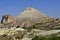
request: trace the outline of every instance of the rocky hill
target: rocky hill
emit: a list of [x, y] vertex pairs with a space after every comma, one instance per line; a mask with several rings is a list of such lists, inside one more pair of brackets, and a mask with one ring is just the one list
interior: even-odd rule
[[36, 9], [31, 7], [29, 7], [24, 10], [18, 15], [14, 17], [8, 14], [2, 16], [2, 19], [0, 25], [0, 40], [34, 40], [32, 39], [36, 36], [43, 37], [48, 37], [46, 38], [53, 37], [55, 35], [60, 37], [60, 18], [57, 18], [57, 19], [49, 17]]
[[31, 21], [35, 23], [36, 22], [40, 22], [42, 20], [50, 19], [50, 17], [49, 17], [36, 9], [31, 7], [29, 7], [24, 10], [18, 15], [16, 17], [17, 20], [23, 22], [27, 21]]

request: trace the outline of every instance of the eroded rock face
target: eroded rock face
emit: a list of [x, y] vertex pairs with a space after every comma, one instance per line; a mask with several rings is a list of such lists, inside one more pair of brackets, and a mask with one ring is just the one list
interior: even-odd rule
[[28, 28], [32, 27], [32, 23], [28, 22], [23, 22], [20, 26], [20, 27], [28, 29]]
[[14, 20], [12, 16], [7, 14], [8, 15], [3, 15], [2, 18], [1, 23], [3, 24], [7, 24], [13, 22]]
[[[57, 37], [59, 35], [60, 36], [60, 30], [49, 30], [49, 31], [46, 30], [46, 31], [45, 30], [34, 29], [29, 32], [22, 28], [11, 28], [11, 29], [6, 29], [6, 30], [3, 29], [3, 31], [1, 30], [0, 31], [2, 31], [2, 32], [0, 32], [0, 40], [16, 40], [19, 39], [20, 40], [21, 39], [21, 40], [32, 40], [35, 36], [42, 36], [42, 37], [52, 37], [53, 34], [55, 35], [56, 34]], [[4, 31], [4, 32], [3, 32]], [[2, 33], [2, 34], [1, 34]]]
[[[2, 29], [2, 30], [0, 30], [0, 39], [3, 40], [5, 39], [5, 40], [9, 40], [10, 39], [10, 40], [22, 39], [24, 35], [26, 34], [27, 31], [21, 28], [10, 28], [10, 29]], [[11, 39], [10, 38], [11, 38]]]
[[[51, 29], [56, 29], [60, 28], [60, 19], [59, 18], [57, 19], [52, 19], [41, 13], [35, 9], [31, 8], [28, 8], [28, 10], [23, 11], [22, 14], [16, 17], [15, 18], [10, 15], [3, 15], [2, 18], [0, 26], [0, 40], [18, 40], [16, 39], [21, 40], [19, 39], [24, 40], [31, 40], [36, 36], [49, 37], [53, 35], [51, 34], [58, 34], [60, 37], [60, 30], [53, 30]], [[37, 15], [37, 13], [38, 13], [38, 14]], [[58, 28], [58, 26], [59, 26], [59, 27]], [[1, 28], [2, 27], [4, 28]], [[6, 29], [6, 27], [7, 27], [7, 28]], [[9, 27], [9, 28], [8, 29], [8, 27]]]
[[0, 36], [0, 40], [14, 40], [14, 38], [12, 36], [2, 35]]

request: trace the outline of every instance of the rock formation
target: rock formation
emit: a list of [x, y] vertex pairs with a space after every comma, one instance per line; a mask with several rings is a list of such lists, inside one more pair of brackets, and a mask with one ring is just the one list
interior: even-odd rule
[[8, 15], [3, 15], [2, 18], [1, 23], [3, 24], [7, 24], [13, 22], [14, 20], [12, 16], [7, 14]]
[[[31, 7], [29, 7], [27, 8], [18, 15], [15, 17], [12, 16], [7, 14], [8, 15], [3, 15], [2, 18], [0, 25], [0, 40], [32, 40], [35, 36], [44, 37], [52, 37], [53, 35], [53, 34], [57, 36], [59, 35], [60, 38], [60, 18], [54, 19], [56, 18], [52, 18], [47, 16], [41, 12]], [[56, 31], [56, 29], [57, 29], [57, 30]], [[59, 30], [58, 31], [58, 29], [59, 29]]]
[[[31, 23], [31, 21], [35, 23], [36, 22], [38, 22], [42, 20], [49, 19], [51, 18], [49, 17], [36, 9], [32, 8], [33, 7], [29, 7], [27, 8], [18, 15], [17, 14], [16, 18], [19, 22], [21, 21], [21, 23], [26, 21], [30, 21]], [[20, 21], [19, 21], [19, 20], [20, 20]]]

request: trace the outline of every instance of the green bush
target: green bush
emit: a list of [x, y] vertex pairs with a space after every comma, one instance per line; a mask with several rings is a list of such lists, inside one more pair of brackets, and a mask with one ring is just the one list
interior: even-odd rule
[[54, 36], [49, 38], [45, 37], [40, 37], [37, 36], [31, 40], [60, 40], [60, 37]]

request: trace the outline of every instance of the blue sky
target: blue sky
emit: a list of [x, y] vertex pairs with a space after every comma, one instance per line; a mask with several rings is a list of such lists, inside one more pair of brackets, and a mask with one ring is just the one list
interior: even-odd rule
[[21, 11], [30, 6], [31, 6], [39, 10], [40, 11], [41, 11], [45, 14], [51, 17], [55, 18], [60, 17], [60, 0], [0, 0], [0, 20], [2, 16], [2, 15], [7, 14], [12, 14], [10, 15], [14, 16], [18, 15]]

